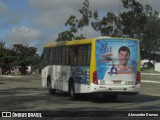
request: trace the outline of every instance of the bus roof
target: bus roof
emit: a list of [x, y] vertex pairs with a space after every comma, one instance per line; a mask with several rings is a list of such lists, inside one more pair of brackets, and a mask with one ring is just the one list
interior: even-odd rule
[[88, 39], [76, 40], [68, 41], [56, 43], [50, 43], [45, 45], [44, 47], [52, 47], [57, 46], [70, 45], [74, 45], [83, 44], [87, 44], [92, 43], [90, 42], [94, 39], [92, 38], [93, 39]]
[[88, 44], [92, 42], [94, 40], [109, 39], [116, 39], [131, 40], [136, 40], [136, 41], [139, 39], [129, 38], [124, 38], [116, 37], [102, 36], [103, 37], [99, 37], [87, 39], [75, 40], [62, 42], [54, 43], [49, 43], [44, 46], [45, 47], [52, 47], [56, 46], [71, 45], [75, 45], [84, 44]]
[[97, 40], [106, 39], [117, 39], [130, 40], [136, 40], [137, 41], [139, 39], [132, 38], [128, 38], [116, 37], [103, 36], [102, 37], [98, 37], [94, 38]]

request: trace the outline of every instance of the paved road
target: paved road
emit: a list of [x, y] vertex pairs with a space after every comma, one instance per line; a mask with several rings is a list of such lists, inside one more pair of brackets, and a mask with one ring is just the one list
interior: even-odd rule
[[76, 101], [72, 101], [67, 93], [59, 92], [55, 95], [52, 96], [48, 94], [48, 92], [46, 88], [42, 88], [41, 85], [41, 81], [40, 76], [36, 75], [30, 75], [32, 76], [18, 77], [8, 77], [0, 76], [0, 111], [123, 111], [136, 110], [134, 111], [143, 110], [160, 111], [160, 83], [146, 82], [144, 82], [148, 80], [156, 81], [160, 81], [159, 76], [160, 78], [160, 75], [142, 75], [143, 82], [141, 84], [141, 90], [140, 94], [133, 96], [119, 96], [117, 100], [113, 102], [110, 102], [105, 100], [101, 97], [95, 98], [90, 98], [84, 95], [80, 99]]

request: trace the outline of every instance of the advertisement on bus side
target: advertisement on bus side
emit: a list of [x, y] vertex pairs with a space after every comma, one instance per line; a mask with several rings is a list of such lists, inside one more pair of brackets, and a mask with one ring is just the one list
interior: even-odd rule
[[106, 40], [97, 40], [96, 43], [96, 56], [97, 70], [98, 80], [105, 80], [109, 81], [116, 80], [136, 80], [136, 76], [138, 69], [138, 41], [134, 40], [113, 39], [108, 39]]

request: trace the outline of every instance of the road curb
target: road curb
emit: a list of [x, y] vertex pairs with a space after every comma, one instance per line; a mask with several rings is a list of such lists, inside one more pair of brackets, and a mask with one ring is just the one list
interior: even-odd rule
[[156, 81], [152, 80], [154, 81], [150, 80], [141, 80], [141, 82], [148, 83], [158, 83], [159, 85], [160, 81]]
[[12, 78], [16, 78], [25, 77], [23, 76], [17, 76], [5, 75], [0, 75], [0, 77], [5, 77]]

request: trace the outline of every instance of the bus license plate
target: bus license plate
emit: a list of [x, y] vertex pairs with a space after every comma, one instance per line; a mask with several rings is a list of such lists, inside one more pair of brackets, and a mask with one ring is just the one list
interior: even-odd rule
[[135, 84], [134, 81], [125, 81], [125, 85], [134, 85]]
[[121, 81], [119, 80], [115, 80], [114, 79], [113, 84], [121, 84]]

